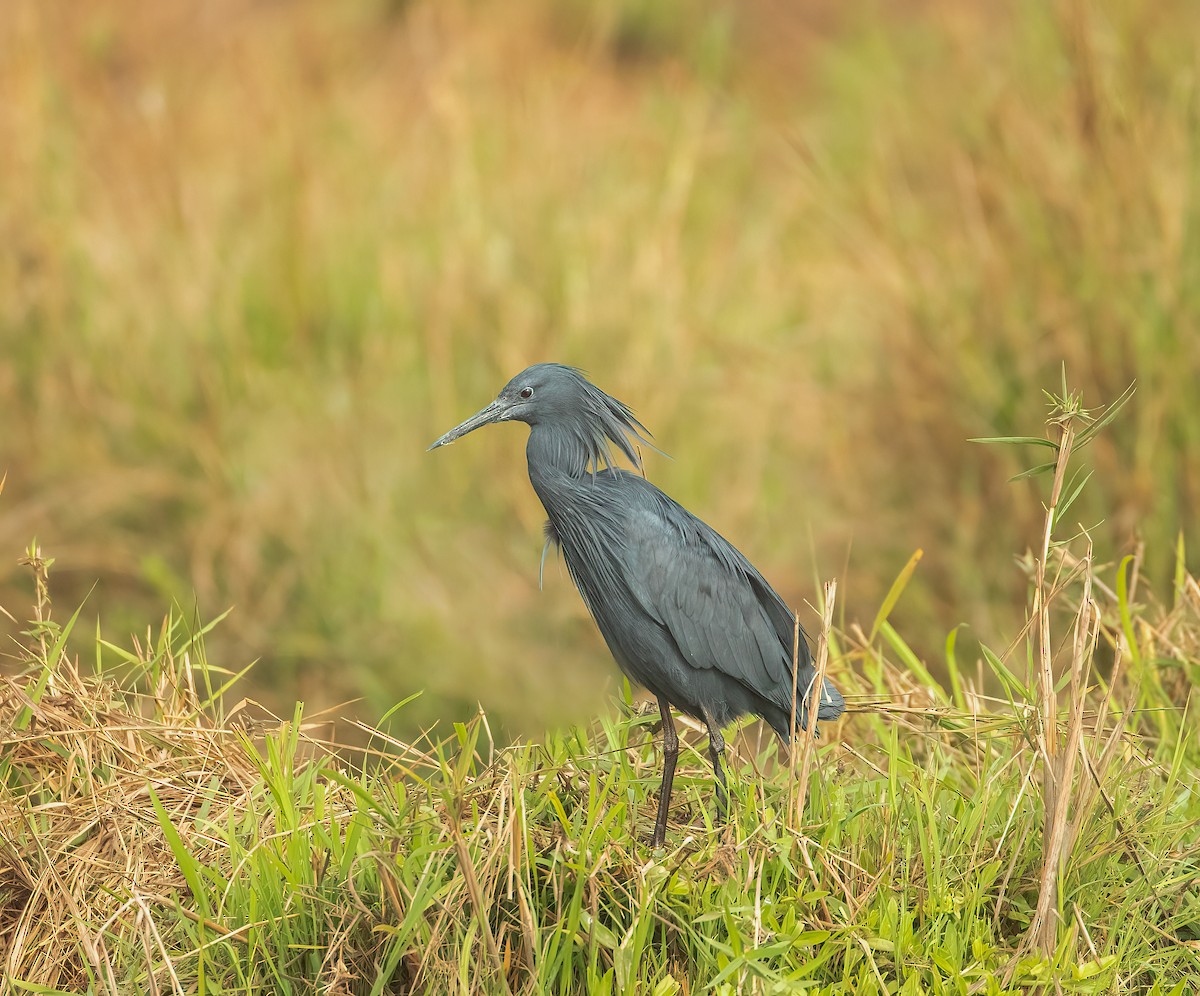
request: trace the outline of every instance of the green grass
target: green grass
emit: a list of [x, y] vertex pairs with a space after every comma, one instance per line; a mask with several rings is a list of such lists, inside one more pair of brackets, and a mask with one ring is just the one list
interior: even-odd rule
[[1200, 673], [1200, 588], [1177, 549], [1176, 587], [1166, 604], [1149, 597], [1131, 562], [1097, 569], [1086, 533], [1065, 530], [1072, 462], [1108, 416], [1086, 414], [1064, 385], [1048, 422], [1055, 463], [1043, 543], [1032, 566], [1030, 624], [1005, 649], [984, 652], [987, 680], [963, 671], [952, 634], [940, 683], [888, 618], [911, 573], [903, 571], [870, 628], [833, 628], [835, 585], [827, 588], [820, 655], [854, 704], [846, 718], [784, 759], [776, 741], [748, 729], [732, 743], [734, 800], [729, 824], [715, 823], [703, 738], [685, 736], [666, 850], [648, 848], [658, 777], [655, 720], [626, 693], [598, 722], [503, 748], [482, 714], [441, 738], [406, 742], [375, 729], [364, 752], [332, 748], [300, 706], [282, 723], [237, 697], [237, 680], [206, 660], [203, 633], [173, 617], [128, 650], [95, 636], [96, 673], [87, 677], [61, 652], [69, 629], [49, 618], [47, 562], [30, 550], [38, 591], [23, 675], [0, 683], [0, 713], [8, 726], [0, 768], [0, 919], [10, 991], [82, 993], [845, 993], [1187, 993], [1200, 986], [1200, 729], [1189, 692]]
[[[86, 759], [61, 751], [100, 717], [77, 714], [74, 729], [57, 724], [53, 710], [89, 707], [98, 694], [93, 684], [47, 696], [29, 737], [10, 735], [0, 921], [12, 927], [25, 903], [27, 932], [14, 951], [13, 991], [124, 992], [290, 993], [502, 992], [501, 974], [514, 992], [643, 993], [710, 992], [916, 993], [1015, 992], [1056, 981], [1065, 992], [1186, 992], [1200, 984], [1196, 770], [1200, 760], [1196, 723], [1154, 690], [1141, 713], [1110, 717], [1126, 732], [1104, 774], [1105, 803], [1084, 808], [1059, 880], [1061, 925], [1050, 953], [1024, 946], [1037, 898], [1043, 813], [1028, 723], [1003, 713], [953, 711], [947, 690], [903, 679], [882, 665], [920, 709], [854, 715], [844, 729], [854, 747], [832, 739], [821, 747], [800, 821], [788, 809], [794, 787], [774, 742], [743, 741], [737, 752], [734, 813], [728, 829], [713, 825], [709, 772], [701, 749], [685, 750], [667, 852], [654, 855], [647, 846], [658, 774], [650, 716], [611, 719], [500, 750], [479, 718], [436, 745], [375, 741], [389, 752], [362, 771], [305, 743], [302, 714], [252, 739], [204, 708], [138, 729], [136, 750], [153, 741], [161, 752], [156, 763], [101, 742]], [[178, 647], [158, 674], [158, 693], [190, 699]], [[145, 699], [121, 694], [106, 709], [143, 711]], [[73, 885], [73, 906], [53, 886], [57, 874]], [[133, 876], [121, 866], [121, 851], [138, 859]], [[99, 953], [90, 960], [80, 938], [90, 938]]]
[[[1134, 378], [1142, 387], [1126, 419], [1095, 447], [1096, 477], [1077, 509], [1104, 560], [1145, 548], [1141, 570], [1160, 592], [1170, 584], [1175, 536], [1196, 508], [1197, 346], [1196, 3], [801, 4], [670, 1], [610, 4], [573, 0], [233, 3], [220, 18], [166, 11], [145, 19], [110, 1], [67, 18], [20, 0], [0, 6], [0, 32], [22, 57], [0, 61], [0, 186], [20, 193], [0, 216], [0, 411], [8, 485], [0, 548], [16, 552], [35, 534], [60, 556], [58, 598], [85, 607], [79, 632], [128, 633], [173, 601], [206, 619], [235, 608], [209, 642], [216, 660], [258, 659], [252, 692], [286, 713], [295, 694], [318, 707], [362, 696], [365, 718], [421, 687], [426, 694], [400, 717], [410, 737], [433, 720], [472, 715], [482, 695], [496, 726], [533, 732], [604, 694], [607, 657], [566, 578], [548, 570], [546, 592], [536, 588], [540, 511], [523, 475], [518, 433], [499, 431], [432, 457], [423, 448], [531, 360], [573, 361], [635, 408], [673, 460], [649, 459], [650, 477], [742, 547], [794, 605], [813, 597], [812, 578], [840, 574], [850, 618], [870, 618], [914, 548], [927, 550], [895, 618], [939, 676], [941, 633], [963, 622], [963, 657], [1008, 638], [1022, 620], [1026, 577], [1005, 565], [1041, 514], [1035, 489], [1004, 487], [1022, 457], [967, 445], [967, 437], [1015, 433], [1065, 361], [1089, 397], [1114, 398]], [[21, 574], [0, 576], [0, 603], [20, 604]]]

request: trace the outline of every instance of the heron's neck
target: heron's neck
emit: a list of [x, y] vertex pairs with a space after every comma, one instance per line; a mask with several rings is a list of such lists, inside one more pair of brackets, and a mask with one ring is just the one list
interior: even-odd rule
[[592, 451], [587, 444], [587, 436], [565, 422], [532, 425], [527, 444], [527, 458], [530, 481], [546, 505], [547, 494], [584, 478], [601, 455]]

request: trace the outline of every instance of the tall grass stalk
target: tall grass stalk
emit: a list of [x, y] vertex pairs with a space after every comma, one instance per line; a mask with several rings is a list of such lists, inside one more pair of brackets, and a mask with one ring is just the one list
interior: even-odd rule
[[[793, 828], [803, 828], [811, 768], [816, 758], [817, 720], [821, 693], [829, 662], [829, 643], [833, 620], [837, 589], [837, 580], [832, 580], [825, 585], [822, 603], [822, 623], [815, 666], [816, 672], [811, 687], [800, 690], [801, 701], [805, 701], [808, 721], [803, 730], [797, 730], [794, 715], [792, 719], [792, 729], [797, 731], [790, 744], [793, 763], [793, 783], [795, 787], [795, 799], [789, 806], [789, 814]], [[795, 774], [795, 757], [798, 753], [799, 774]], [[793, 695], [793, 711], [797, 700], [795, 689]], [[793, 662], [793, 684], [797, 665]]]

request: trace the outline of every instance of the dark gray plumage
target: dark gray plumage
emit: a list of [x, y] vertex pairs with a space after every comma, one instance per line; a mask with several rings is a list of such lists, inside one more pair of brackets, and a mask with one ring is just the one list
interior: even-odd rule
[[[670, 711], [672, 705], [707, 725], [720, 807], [727, 807], [721, 728], [747, 712], [763, 717], [786, 741], [792, 717], [794, 614], [749, 561], [722, 536], [642, 477], [614, 466], [612, 446], [640, 470], [636, 441], [648, 442], [649, 433], [627, 407], [588, 382], [578, 370], [557, 364], [537, 364], [514, 377], [492, 403], [433, 443], [431, 451], [489, 423], [514, 420], [530, 425], [527, 453], [529, 478], [548, 515], [547, 541], [559, 545], [573, 579], [622, 671], [657, 697], [664, 725], [664, 771], [653, 844], [663, 846], [678, 743]], [[800, 726], [806, 726], [807, 701], [816, 674], [807, 645], [801, 638], [794, 713]], [[827, 679], [821, 689], [818, 720], [834, 720], [844, 711], [844, 699]]]

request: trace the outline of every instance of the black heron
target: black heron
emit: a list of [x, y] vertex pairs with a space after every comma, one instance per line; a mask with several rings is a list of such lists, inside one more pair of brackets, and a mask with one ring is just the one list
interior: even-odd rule
[[[664, 730], [664, 764], [653, 847], [664, 846], [669, 803], [679, 745], [670, 710], [672, 706], [706, 724], [721, 814], [728, 812], [721, 728], [748, 712], [766, 720], [785, 741], [790, 741], [792, 717], [804, 728], [815, 670], [805, 638], [800, 639], [795, 681], [792, 672], [796, 617], [753, 565], [733, 545], [643, 477], [614, 466], [612, 445], [640, 470], [642, 463], [634, 442], [648, 443], [649, 433], [627, 406], [597, 388], [575, 368], [546, 362], [531, 366], [512, 379], [491, 403], [437, 440], [429, 450], [445, 445], [484, 425], [515, 420], [529, 424], [527, 458], [530, 481], [548, 516], [545, 536], [560, 547], [571, 575], [617, 663], [628, 677], [656, 695]], [[844, 710], [844, 699], [832, 683], [825, 679], [819, 695], [818, 721], [835, 720]]]

